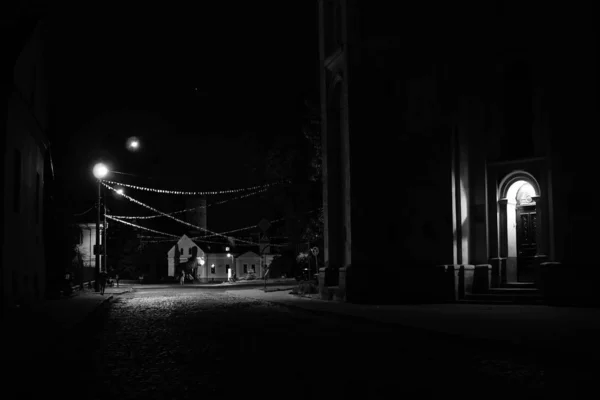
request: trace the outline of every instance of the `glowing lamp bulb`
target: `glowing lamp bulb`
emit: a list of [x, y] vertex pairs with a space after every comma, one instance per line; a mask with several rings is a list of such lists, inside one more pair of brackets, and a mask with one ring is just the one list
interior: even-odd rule
[[99, 163], [94, 166], [93, 171], [94, 176], [98, 179], [101, 179], [105, 177], [108, 173], [108, 168], [104, 165], [105, 164]]
[[124, 190], [120, 188], [121, 189], [117, 189], [116, 192], [121, 195], [123, 195], [124, 191]]
[[130, 145], [133, 148], [137, 148], [139, 144], [138, 141], [132, 141]]

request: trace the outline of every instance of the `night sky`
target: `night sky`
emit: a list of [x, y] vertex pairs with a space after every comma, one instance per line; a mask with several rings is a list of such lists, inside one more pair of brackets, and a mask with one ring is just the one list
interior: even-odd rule
[[[142, 186], [189, 190], [215, 190], [245, 187], [266, 182], [257, 166], [276, 135], [297, 135], [300, 131], [305, 99], [318, 101], [318, 39], [315, 2], [244, 3], [202, 2], [190, 8], [169, 8], [151, 7], [128, 9], [121, 6], [55, 12], [48, 38], [47, 80], [50, 86], [52, 121], [51, 136], [55, 168], [64, 194], [64, 207], [79, 212], [93, 206], [96, 190], [91, 167], [98, 161], [105, 161], [112, 169], [133, 175], [112, 175], [109, 179]], [[209, 212], [209, 229], [219, 230], [231, 229], [257, 222], [258, 214], [248, 215], [252, 205], [239, 203], [225, 212], [238, 214], [233, 218], [217, 218]], [[156, 195], [130, 190], [126, 193], [166, 212], [181, 209], [178, 198], [159, 199]], [[151, 213], [140, 207], [108, 197], [114, 214], [142, 215]], [[124, 147], [129, 136], [139, 136], [143, 147], [133, 154]]]

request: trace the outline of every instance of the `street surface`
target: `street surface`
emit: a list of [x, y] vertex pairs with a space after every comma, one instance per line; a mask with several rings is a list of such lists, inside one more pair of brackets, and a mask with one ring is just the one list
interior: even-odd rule
[[500, 351], [482, 350], [398, 328], [332, 316], [322, 316], [265, 302], [227, 294], [226, 290], [174, 286], [139, 287], [133, 292], [116, 296], [109, 307], [64, 343], [48, 349], [21, 379], [27, 384], [7, 384], [4, 389], [16, 390], [17, 395], [2, 398], [25, 398], [65, 396], [81, 399], [185, 399], [241, 395], [264, 398], [302, 398], [334, 396], [364, 396], [368, 398], [395, 398], [404, 394], [426, 399], [433, 395], [494, 398], [542, 398], [547, 375], [544, 367], [533, 358], [519, 357]]

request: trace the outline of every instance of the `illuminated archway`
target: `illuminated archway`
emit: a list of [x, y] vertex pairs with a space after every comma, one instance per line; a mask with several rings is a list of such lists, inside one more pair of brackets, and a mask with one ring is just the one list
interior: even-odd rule
[[537, 200], [541, 197], [540, 187], [534, 176], [525, 171], [515, 171], [508, 175], [500, 182], [498, 207], [500, 238], [500, 256], [506, 259], [505, 269], [502, 280], [509, 283], [518, 281], [518, 261], [517, 220], [517, 208], [524, 206], [536, 206], [535, 213], [537, 216]]
[[500, 189], [499, 198], [502, 199], [508, 198], [509, 194], [508, 192], [515, 182], [524, 181], [530, 184], [533, 188], [536, 194], [539, 196], [541, 195], [540, 187], [535, 177], [531, 174], [527, 172], [522, 170], [518, 170], [513, 172], [509, 174], [500, 182], [499, 189]]

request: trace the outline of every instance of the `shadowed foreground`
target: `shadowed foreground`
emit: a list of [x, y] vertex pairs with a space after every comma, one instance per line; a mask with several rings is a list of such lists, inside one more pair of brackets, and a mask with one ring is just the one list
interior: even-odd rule
[[230, 296], [226, 294], [194, 289], [177, 291], [167, 289], [134, 292], [117, 297], [110, 308], [97, 316], [93, 322], [79, 328], [78, 340], [64, 343], [71, 351], [62, 353], [60, 345], [50, 349], [31, 365], [27, 375], [19, 378], [31, 383], [9, 388], [16, 391], [10, 398], [56, 395], [90, 399], [180, 399], [242, 394], [269, 398], [341, 395], [364, 395], [370, 398], [381, 398], [411, 393], [422, 396], [437, 395], [483, 395], [487, 398], [498, 398], [508, 395], [517, 398], [542, 396], [547, 377], [545, 368], [534, 359], [517, 358], [505, 353], [484, 351], [418, 334], [413, 331], [339, 318], [321, 316], [260, 301]]

